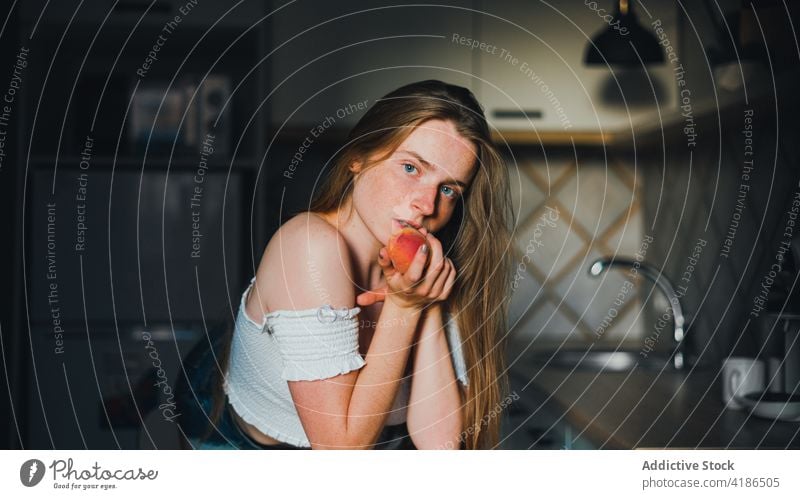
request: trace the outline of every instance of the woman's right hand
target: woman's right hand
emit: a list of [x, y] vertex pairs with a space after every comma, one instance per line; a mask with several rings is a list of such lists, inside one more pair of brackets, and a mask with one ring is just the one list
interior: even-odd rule
[[[356, 298], [359, 306], [367, 306], [379, 301], [390, 301], [401, 308], [421, 310], [431, 303], [446, 300], [449, 296], [456, 278], [456, 272], [453, 262], [448, 258], [444, 257], [442, 246], [439, 240], [423, 228], [421, 231], [426, 238], [426, 243], [419, 248], [411, 264], [405, 273], [400, 273], [393, 265], [388, 255], [387, 247], [380, 248], [378, 262], [382, 269], [387, 285], [383, 288], [363, 293]], [[428, 264], [428, 251], [431, 256]]]

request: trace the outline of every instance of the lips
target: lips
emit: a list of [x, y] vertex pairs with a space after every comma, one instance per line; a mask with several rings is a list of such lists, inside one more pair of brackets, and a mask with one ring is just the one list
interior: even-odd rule
[[395, 219], [395, 221], [399, 223], [401, 227], [401, 228], [407, 226], [411, 227], [418, 230], [422, 228], [422, 225], [412, 221], [403, 219]]

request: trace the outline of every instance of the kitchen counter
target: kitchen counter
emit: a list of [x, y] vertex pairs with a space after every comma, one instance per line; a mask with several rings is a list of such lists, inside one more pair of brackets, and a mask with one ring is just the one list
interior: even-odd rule
[[543, 368], [526, 357], [510, 366], [511, 389], [520, 395], [521, 410], [531, 413], [544, 404], [572, 428], [575, 438], [587, 439], [593, 447], [606, 449], [661, 448], [708, 448], [771, 449], [800, 448], [800, 423], [769, 420], [750, 415], [745, 411], [725, 409], [721, 400], [721, 388], [717, 369], [697, 369], [692, 372], [660, 372], [637, 369], [626, 372], [571, 371], [563, 368]]

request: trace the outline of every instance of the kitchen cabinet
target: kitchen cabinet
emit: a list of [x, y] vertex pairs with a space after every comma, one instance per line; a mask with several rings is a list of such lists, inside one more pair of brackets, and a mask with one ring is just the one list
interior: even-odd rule
[[[3, 349], [15, 360], [9, 371], [11, 400], [25, 415], [11, 445], [27, 448], [136, 448], [143, 419], [161, 403], [162, 390], [153, 388], [163, 375], [173, 383], [183, 356], [208, 330], [227, 316], [231, 294], [244, 289], [251, 243], [263, 251], [265, 189], [256, 189], [256, 159], [262, 147], [263, 116], [247, 121], [263, 89], [261, 69], [256, 63], [263, 44], [263, 24], [256, 24], [263, 4], [255, 2], [230, 12], [221, 2], [89, 2], [19, 2], [20, 9], [11, 9], [8, 35], [3, 41], [14, 54], [24, 46], [31, 54], [24, 66], [24, 90], [16, 94], [9, 145], [8, 171], [25, 172], [9, 179], [10, 218], [23, 222], [11, 232], [21, 243], [7, 258], [8, 289], [16, 296], [30, 295], [24, 312], [8, 330], [18, 332]], [[213, 153], [198, 146], [213, 137]], [[157, 360], [148, 356], [147, 342], [159, 352]], [[60, 417], [71, 406], [71, 417]], [[52, 253], [49, 265], [42, 255]]]
[[453, 33], [471, 34], [474, 18], [470, 8], [473, 1], [461, 0], [440, 2], [430, 6], [420, 5], [408, 6], [386, 1], [357, 0], [343, 4], [336, 2], [315, 2], [311, 10], [309, 1], [301, 1], [287, 6], [275, 13], [271, 28], [270, 45], [274, 50], [269, 56], [271, 95], [268, 102], [273, 129], [322, 127], [324, 131], [331, 128], [350, 128], [377, 99], [404, 84], [426, 79], [438, 79], [469, 87], [471, 82], [472, 62], [470, 50], [450, 42]]
[[[485, 44], [486, 50], [475, 49], [476, 95], [486, 108], [488, 118], [493, 126], [502, 131], [575, 132], [597, 132], [630, 128], [643, 119], [651, 120], [656, 114], [657, 109], [663, 112], [677, 108], [677, 88], [674, 65], [668, 61], [661, 65], [648, 66], [648, 71], [611, 69], [604, 66], [587, 66], [583, 63], [584, 53], [591, 38], [606, 27], [605, 21], [584, 2], [561, 0], [542, 2], [515, 0], [501, 0], [493, 2], [484, 2], [484, 12], [477, 14], [476, 38]], [[669, 2], [647, 2], [644, 9], [637, 1], [636, 10], [641, 25], [652, 31], [652, 22], [659, 21], [671, 46], [678, 51], [677, 6]], [[614, 2], [598, 1], [597, 6], [611, 10]]]
[[[262, 7], [258, 2], [239, 2], [233, 9], [233, 4], [221, 7], [213, 2], [205, 2], [198, 0], [161, 0], [157, 2], [141, 1], [110, 2], [106, 0], [84, 0], [80, 2], [19, 2], [21, 20], [28, 26], [34, 26], [39, 19], [49, 20], [60, 19], [64, 23], [58, 28], [62, 29], [72, 21], [73, 26], [94, 30], [102, 24], [106, 28], [112, 27], [120, 29], [138, 22], [144, 27], [155, 27], [162, 28], [169, 20], [174, 23], [174, 32], [178, 32], [178, 27], [200, 29], [205, 30], [211, 28], [211, 18], [216, 29], [231, 27], [236, 28], [254, 23], [263, 16]], [[181, 19], [175, 23], [176, 15]]]
[[509, 379], [512, 396], [519, 396], [505, 410], [501, 427], [500, 448], [504, 450], [589, 450], [595, 448], [580, 430], [571, 425], [547, 394], [529, 382], [519, 370], [511, 369]]
[[[431, 77], [471, 88], [483, 105], [491, 125], [502, 133], [537, 132], [548, 134], [566, 132], [580, 138], [581, 132], [595, 133], [630, 128], [640, 121], [650, 121], [659, 113], [677, 109], [678, 96], [675, 70], [680, 61], [648, 67], [647, 71], [585, 66], [582, 59], [589, 39], [605, 27], [605, 20], [583, 2], [557, 0], [547, 3], [517, 0], [502, 0], [495, 2], [452, 0], [435, 5], [397, 5], [387, 1], [359, 0], [345, 4], [331, 3], [315, 4], [312, 10], [302, 1], [282, 7], [273, 14], [269, 38], [270, 96], [268, 102], [273, 129], [307, 129], [314, 127], [349, 129], [378, 97], [406, 83]], [[670, 45], [678, 51], [677, 8], [674, 4], [649, 2], [644, 8], [637, 4], [640, 23], [652, 31], [652, 22], [659, 22]]]

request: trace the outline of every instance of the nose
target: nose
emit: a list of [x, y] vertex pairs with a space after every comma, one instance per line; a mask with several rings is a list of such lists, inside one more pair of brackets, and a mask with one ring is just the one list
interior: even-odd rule
[[422, 215], [426, 216], [434, 213], [438, 189], [438, 186], [429, 186], [425, 187], [421, 187], [415, 191], [412, 201], [412, 207]]

